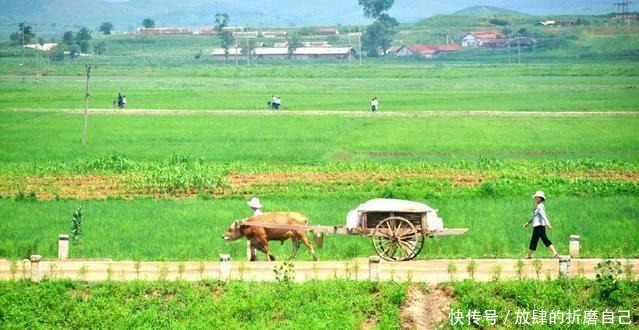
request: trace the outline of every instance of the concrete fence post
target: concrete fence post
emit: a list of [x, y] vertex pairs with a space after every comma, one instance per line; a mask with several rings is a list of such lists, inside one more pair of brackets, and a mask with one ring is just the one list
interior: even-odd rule
[[571, 257], [569, 256], [560, 256], [559, 261], [559, 277], [569, 277], [570, 275], [570, 269]]
[[39, 255], [32, 255], [30, 256], [31, 268], [31, 274], [30, 278], [32, 282], [38, 282], [41, 280], [40, 267], [40, 262], [43, 258]]
[[228, 281], [230, 278], [230, 255], [228, 254], [220, 254], [220, 263], [219, 280], [222, 281]]
[[580, 243], [580, 236], [578, 235], [570, 235], [569, 248], [569, 253], [570, 257], [574, 258], [578, 258], [579, 257]]
[[370, 256], [369, 259], [369, 280], [372, 281], [379, 281], [379, 272], [380, 274], [379, 265], [382, 259], [378, 256]]
[[63, 260], [65, 260], [69, 258], [69, 236], [67, 235], [61, 234], [60, 236], [59, 234], [58, 247], [58, 259]]

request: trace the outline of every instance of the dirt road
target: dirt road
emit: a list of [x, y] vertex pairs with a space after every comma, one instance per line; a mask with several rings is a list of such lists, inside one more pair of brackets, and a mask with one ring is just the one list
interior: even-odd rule
[[[95, 115], [138, 115], [142, 116], [155, 115], [185, 116], [196, 115], [229, 116], [323, 116], [364, 117], [534, 117], [590, 117], [613, 116], [639, 116], [639, 111], [559, 111], [555, 112], [547, 111], [400, 111], [390, 111], [373, 113], [364, 111], [326, 110], [282, 110], [278, 111], [268, 110], [200, 110], [152, 109], [90, 109], [88, 114]], [[42, 112], [83, 114], [83, 109], [12, 109], [4, 111], [27, 112]]]

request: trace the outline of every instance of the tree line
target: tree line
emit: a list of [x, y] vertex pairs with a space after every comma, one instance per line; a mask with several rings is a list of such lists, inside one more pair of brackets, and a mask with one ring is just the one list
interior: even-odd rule
[[[359, 5], [363, 6], [363, 15], [375, 21], [366, 28], [362, 36], [362, 49], [370, 56], [377, 56], [382, 55], [389, 49], [393, 36], [398, 32], [399, 22], [387, 14], [395, 0], [358, 0]], [[77, 32], [69, 31], [64, 32], [61, 43], [52, 49], [51, 60], [60, 61], [67, 57], [72, 58], [92, 51], [96, 54], [105, 54], [107, 45], [102, 41], [92, 45], [92, 31], [86, 27], [82, 27]], [[221, 47], [225, 50], [225, 55], [228, 59], [229, 50], [235, 41], [231, 31], [227, 30], [230, 20], [229, 14], [224, 13], [216, 13], [214, 27], [220, 40]], [[17, 32], [11, 34], [10, 39], [16, 45], [24, 45], [30, 43], [35, 37], [32, 26], [20, 22]], [[289, 59], [293, 55], [296, 49], [302, 45], [302, 39], [300, 33], [292, 32], [287, 37]], [[114, 25], [110, 22], [103, 22], [98, 30], [105, 35], [113, 34]], [[250, 56], [255, 46], [255, 40], [247, 40], [246, 44], [241, 46], [241, 52]], [[146, 28], [155, 28], [155, 21], [151, 18], [147, 18], [142, 21], [142, 25]]]

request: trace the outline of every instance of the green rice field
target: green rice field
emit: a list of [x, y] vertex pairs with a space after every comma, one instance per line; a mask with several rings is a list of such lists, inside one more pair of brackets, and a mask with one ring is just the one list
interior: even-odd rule
[[[37, 253], [53, 259], [57, 235], [69, 232], [72, 212], [81, 205], [85, 216], [81, 246], [72, 246], [72, 256], [121, 260], [209, 260], [224, 252], [242, 260], [245, 245], [224, 243], [220, 237], [230, 222], [251, 215], [245, 202], [253, 196], [262, 198], [266, 211], [291, 210], [303, 212], [316, 224], [343, 225], [347, 211], [367, 200], [380, 197], [409, 199], [426, 203], [437, 209], [448, 227], [470, 228], [466, 236], [431, 238], [420, 258], [523, 257], [531, 233], [520, 226], [530, 215], [533, 191], [545, 190], [549, 215], [555, 229], [550, 236], [560, 250], [565, 252], [570, 234], [581, 236], [583, 257], [639, 257], [636, 239], [639, 234], [639, 92], [639, 71], [632, 50], [637, 41], [632, 28], [617, 31], [628, 37], [623, 45], [611, 46], [621, 37], [604, 28], [599, 32], [576, 30], [556, 42], [566, 50], [561, 52], [546, 39], [545, 46], [523, 52], [522, 63], [507, 63], [505, 50], [468, 50], [435, 60], [366, 58], [360, 66], [358, 61], [233, 61], [213, 60], [205, 55], [214, 43], [195, 37], [145, 38], [99, 37], [107, 46], [107, 55], [54, 62], [44, 59], [36, 64], [33, 56], [22, 57], [19, 48], [0, 44], [0, 202], [0, 258], [19, 259]], [[368, 237], [330, 236], [320, 254], [322, 260], [366, 257], [374, 253]], [[97, 65], [91, 74], [89, 108], [101, 110], [88, 116], [88, 144], [81, 144], [87, 61]], [[272, 94], [283, 97], [283, 109], [276, 113], [265, 108]], [[118, 91], [127, 96], [127, 111], [110, 110]], [[376, 95], [380, 100], [380, 114], [369, 114], [369, 100]], [[273, 246], [278, 256], [288, 256], [290, 246]], [[606, 48], [606, 53], [587, 51]], [[310, 259], [304, 252], [298, 258]]]

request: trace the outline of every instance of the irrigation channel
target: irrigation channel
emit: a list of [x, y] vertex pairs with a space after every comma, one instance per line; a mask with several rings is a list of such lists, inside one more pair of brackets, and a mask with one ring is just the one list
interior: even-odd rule
[[[86, 281], [179, 280], [191, 281], [210, 280], [277, 281], [276, 268], [287, 272], [289, 276], [300, 282], [311, 280], [342, 279], [356, 280], [425, 282], [433, 284], [445, 281], [471, 279], [479, 281], [523, 279], [553, 279], [561, 276], [595, 278], [595, 266], [605, 259], [582, 259], [563, 256], [559, 259], [444, 259], [395, 262], [387, 262], [377, 257], [364, 258], [345, 261], [293, 261], [287, 264], [280, 261], [265, 262], [231, 261], [223, 257], [221, 261], [188, 261], [182, 262], [170, 261], [166, 262], [150, 261], [113, 261], [106, 259], [86, 259], [44, 260], [37, 256], [31, 256], [30, 260], [12, 261], [0, 259], [0, 280], [30, 280], [36, 282], [46, 279], [66, 279]], [[635, 275], [639, 275], [639, 259], [618, 259], [622, 266], [630, 266]]]

